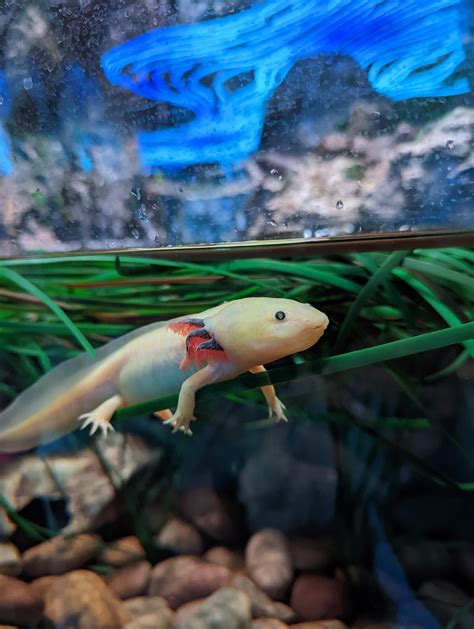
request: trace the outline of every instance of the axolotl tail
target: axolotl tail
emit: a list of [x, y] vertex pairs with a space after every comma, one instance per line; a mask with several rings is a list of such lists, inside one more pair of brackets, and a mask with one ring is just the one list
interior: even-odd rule
[[94, 375], [103, 369], [113, 371], [112, 361], [119, 354], [119, 350], [138, 336], [162, 327], [169, 322], [158, 322], [139, 329], [112, 341], [97, 350], [95, 356], [81, 354], [58, 365], [30, 387], [24, 391], [4, 410], [0, 414], [0, 452], [14, 452], [23, 451], [43, 443], [48, 443], [76, 428], [76, 420], [81, 413], [92, 410], [90, 406], [102, 402], [101, 396], [107, 395], [107, 391], [100, 392], [94, 391]]

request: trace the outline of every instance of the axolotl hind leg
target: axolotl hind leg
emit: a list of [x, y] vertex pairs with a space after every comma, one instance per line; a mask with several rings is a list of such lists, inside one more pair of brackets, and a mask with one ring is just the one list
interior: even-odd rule
[[78, 421], [83, 421], [82, 430], [89, 426], [91, 426], [89, 435], [93, 435], [99, 428], [104, 436], [108, 434], [108, 431], [114, 431], [113, 426], [109, 423], [116, 410], [124, 406], [125, 406], [125, 400], [120, 394], [116, 394], [102, 403], [97, 407], [91, 411], [83, 414], [78, 418]]

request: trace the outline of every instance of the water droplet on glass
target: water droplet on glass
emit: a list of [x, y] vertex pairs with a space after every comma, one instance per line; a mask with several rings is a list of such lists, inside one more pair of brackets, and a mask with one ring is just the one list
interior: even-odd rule
[[179, 184], [176, 188], [176, 189], [179, 193], [183, 193], [184, 192], [184, 188], [180, 185]]
[[283, 181], [283, 176], [281, 175], [279, 175], [278, 178], [279, 181]]
[[157, 233], [154, 238], [154, 242], [157, 244], [161, 244], [161, 239], [159, 234]]
[[139, 209], [138, 212], [138, 217], [141, 221], [148, 222], [150, 219], [146, 211], [146, 207], [142, 204]]
[[274, 220], [271, 219], [267, 221], [267, 224], [273, 227], [277, 227], [278, 225], [278, 223]]
[[139, 201], [141, 198], [140, 188], [132, 188], [130, 191], [131, 195], [138, 199]]
[[344, 208], [344, 204], [342, 200], [338, 200], [336, 204], [336, 209], [340, 210]]
[[306, 240], [307, 239], [312, 237], [312, 233], [311, 229], [305, 229], [303, 232], [303, 236]]
[[270, 170], [270, 174], [274, 176], [277, 175], [278, 175], [278, 173], [277, 169], [273, 168]]
[[133, 238], [138, 239], [140, 237], [140, 233], [139, 233], [138, 229], [134, 228], [131, 232]]
[[409, 231], [410, 227], [408, 224], [404, 224], [400, 226], [399, 229], [400, 232], [404, 232]]
[[359, 188], [362, 188], [362, 183], [359, 179], [356, 183]]
[[329, 231], [327, 228], [323, 228], [315, 231], [315, 237], [319, 238], [326, 237], [329, 235]]
[[454, 141], [452, 140], [448, 140], [446, 143], [446, 148], [449, 150], [453, 150], [454, 146]]
[[28, 78], [23, 79], [23, 86], [26, 91], [31, 90], [33, 87], [33, 81], [31, 77], [26, 77]]

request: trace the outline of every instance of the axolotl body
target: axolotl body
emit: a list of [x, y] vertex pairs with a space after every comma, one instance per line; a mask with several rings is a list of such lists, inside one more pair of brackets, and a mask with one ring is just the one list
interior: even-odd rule
[[[326, 315], [310, 305], [287, 299], [256, 297], [227, 302], [197, 314], [147, 325], [106, 344], [93, 356], [83, 354], [58, 365], [23, 393], [0, 414], [0, 452], [17, 452], [50, 442], [74, 430], [78, 420], [83, 421], [83, 427], [90, 426], [91, 435], [99, 429], [105, 434], [112, 429], [110, 421], [116, 409], [180, 392], [175, 413], [168, 409], [158, 409], [155, 414], [177, 429], [190, 433], [189, 424], [194, 418], [195, 395], [198, 390], [209, 384], [230, 379], [246, 371], [256, 373], [264, 370], [263, 364], [309, 348], [320, 339], [329, 322]], [[271, 414], [277, 420], [286, 420], [284, 406], [277, 397], [272, 385], [261, 387]]]

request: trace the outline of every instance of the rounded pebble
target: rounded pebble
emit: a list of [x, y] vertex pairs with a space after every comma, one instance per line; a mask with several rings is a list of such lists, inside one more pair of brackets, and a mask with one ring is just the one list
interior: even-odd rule
[[119, 601], [99, 576], [92, 572], [84, 570], [77, 570], [57, 578], [47, 591], [44, 614], [47, 621], [54, 627], [74, 627], [74, 629], [103, 629], [120, 628], [129, 621], [129, 615], [121, 601]]
[[23, 569], [26, 574], [31, 577], [39, 577], [47, 575], [59, 575], [81, 567], [90, 560], [96, 556], [99, 549], [100, 540], [97, 536], [88, 534], [81, 534], [73, 537], [67, 537], [59, 536], [44, 542], [25, 551], [22, 557]]
[[22, 570], [21, 558], [18, 549], [11, 543], [2, 542], [0, 545], [0, 574], [7, 576], [14, 577], [18, 576]]
[[178, 518], [173, 517], [169, 520], [155, 537], [154, 539], [158, 546], [169, 550], [176, 554], [195, 555], [200, 555], [203, 551], [203, 540], [201, 535], [195, 527], [188, 523]]
[[223, 566], [233, 571], [241, 571], [245, 566], [243, 557], [239, 554], [223, 546], [216, 546], [211, 548], [203, 555], [203, 559], [211, 563]]
[[41, 599], [31, 586], [15, 578], [3, 575], [0, 575], [0, 623], [19, 625], [27, 624], [25, 625], [35, 624], [40, 621], [43, 604]]
[[175, 622], [175, 629], [212, 629], [218, 627], [225, 627], [225, 629], [244, 629], [249, 627], [251, 618], [251, 606], [250, 601], [246, 594], [240, 590], [230, 587], [224, 587], [217, 591], [195, 608], [194, 612], [190, 614], [186, 620]]
[[140, 542], [136, 536], [129, 536], [120, 539], [103, 548], [99, 554], [98, 559], [99, 563], [104, 563], [110, 566], [121, 567], [145, 558], [145, 552]]
[[250, 539], [247, 545], [245, 555], [246, 568], [250, 576], [261, 589], [272, 598], [281, 598], [285, 596], [291, 584], [293, 577], [293, 571], [289, 546], [286, 536], [279, 530], [267, 528], [255, 533]]
[[146, 592], [148, 588], [152, 571], [152, 565], [147, 561], [141, 561], [121, 568], [107, 579], [108, 586], [117, 597], [123, 600], [140, 596]]
[[218, 589], [228, 584], [232, 576], [231, 572], [226, 568], [212, 564], [193, 556], [183, 556], [167, 559], [157, 564], [153, 570], [148, 593], [152, 596], [160, 596], [166, 599], [169, 605], [173, 610], [190, 601], [208, 596]]
[[305, 621], [316, 620], [334, 619], [339, 618], [344, 615], [345, 601], [344, 586], [340, 581], [317, 575], [301, 575], [296, 580], [292, 588], [290, 605], [300, 619]]

